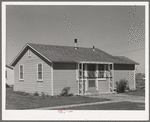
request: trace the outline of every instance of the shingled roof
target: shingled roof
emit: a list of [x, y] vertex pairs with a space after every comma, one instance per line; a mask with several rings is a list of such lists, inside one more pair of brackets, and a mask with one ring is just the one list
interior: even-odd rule
[[21, 58], [21, 52], [27, 48], [30, 48], [37, 52], [45, 58], [51, 62], [80, 62], [84, 61], [85, 62], [108, 62], [112, 63], [127, 64], [138, 64], [138, 63], [131, 60], [127, 58], [123, 57], [113, 56], [99, 49], [95, 48], [95, 51], [93, 51], [93, 48], [88, 48], [78, 47], [78, 49], [73, 48], [75, 47], [65, 46], [50, 45], [36, 44], [28, 43], [18, 55], [11, 64], [12, 66], [16, 64], [15, 61], [19, 58]]

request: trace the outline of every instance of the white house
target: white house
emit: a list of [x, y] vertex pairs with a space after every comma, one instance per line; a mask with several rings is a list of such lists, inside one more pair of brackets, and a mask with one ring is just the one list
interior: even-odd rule
[[14, 71], [12, 67], [7, 65], [6, 66], [6, 74], [5, 79], [6, 77], [6, 83], [11, 86], [12, 85], [14, 84]]
[[85, 94], [91, 92], [96, 92], [100, 93], [107, 92], [113, 92], [116, 86], [116, 81], [118, 81], [125, 78], [129, 81], [129, 85], [130, 89], [135, 89], [135, 65], [139, 64], [134, 61], [122, 56], [113, 56], [101, 50], [94, 47], [92, 48], [75, 47], [63, 46], [49, 45], [35, 44], [27, 43], [12, 62], [10, 65], [14, 67], [15, 75], [14, 80], [15, 78], [14, 89], [16, 91], [22, 91], [32, 93], [36, 92], [41, 93], [43, 92], [50, 95], [55, 95], [60, 94], [61, 90], [65, 87], [70, 87], [71, 93], [78, 94]]

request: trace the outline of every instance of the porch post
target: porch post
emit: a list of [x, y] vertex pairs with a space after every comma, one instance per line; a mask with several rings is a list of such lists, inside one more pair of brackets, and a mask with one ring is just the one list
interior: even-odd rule
[[96, 88], [98, 91], [98, 64], [96, 64]]
[[115, 84], [114, 81], [114, 63], [112, 63], [112, 74], [113, 86], [113, 93], [115, 88], [114, 87]]
[[[113, 92], [114, 90], [114, 83], [112, 75], [113, 71], [113, 64], [111, 63], [108, 64], [108, 68], [109, 74], [108, 72], [109, 77], [108, 75], [109, 79], [108, 77], [109, 81], [109, 86], [110, 92]], [[110, 65], [112, 65], [112, 69], [110, 69]]]
[[109, 86], [109, 90], [111, 93], [111, 85], [110, 72], [110, 64], [108, 64], [108, 75], [107, 73], [108, 77]]
[[77, 75], [78, 79], [77, 77], [78, 81], [78, 94], [80, 94], [80, 89], [79, 84], [80, 86], [79, 79], [79, 62], [78, 64], [78, 68], [77, 73], [78, 71]]
[[89, 90], [86, 88], [88, 88], [87, 75], [87, 64], [85, 64], [85, 91]]
[[134, 71], [134, 90], [136, 90], [136, 85], [135, 74], [135, 69]]
[[106, 65], [104, 63], [104, 77], [106, 77]]
[[81, 66], [82, 68], [82, 72], [81, 70], [82, 74], [82, 95], [83, 93], [83, 89], [84, 91], [83, 86], [83, 62]]
[[54, 80], [53, 82], [53, 63], [51, 63], [51, 95], [53, 96], [54, 95], [53, 84]]

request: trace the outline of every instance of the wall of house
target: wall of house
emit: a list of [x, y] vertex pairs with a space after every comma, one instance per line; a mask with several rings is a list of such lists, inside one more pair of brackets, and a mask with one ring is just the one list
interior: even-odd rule
[[114, 85], [116, 88], [116, 81], [120, 81], [120, 80], [125, 78], [125, 79], [129, 81], [130, 82], [126, 85], [130, 85], [129, 86], [130, 89], [134, 89], [134, 76], [135, 78], [134, 73], [134, 67], [135, 69], [134, 65], [122, 65], [122, 67], [119, 63], [119, 65], [116, 65], [114, 72]]
[[76, 63], [53, 63], [53, 83], [54, 95], [59, 95], [64, 87], [70, 87], [70, 91], [69, 92], [74, 94], [78, 94], [78, 85], [76, 77], [76, 71], [77, 67]]
[[14, 83], [14, 70], [7, 67], [6, 68], [6, 74], [7, 72], [6, 77], [7, 75], [6, 79], [6, 83], [9, 85], [13, 85]]
[[[31, 57], [28, 57], [28, 53], [27, 51], [24, 55], [15, 66], [14, 69], [14, 91], [20, 91], [32, 93], [38, 92], [40, 95], [42, 91], [43, 92], [46, 94], [52, 95], [51, 94], [51, 68], [50, 64], [45, 63], [42, 59], [37, 56], [37, 54], [33, 54], [35, 53], [31, 52]], [[41, 81], [37, 81], [37, 63], [41, 63], [42, 62], [43, 64], [43, 79], [42, 83]], [[24, 79], [23, 81], [19, 80], [19, 65], [22, 64], [24, 65]]]

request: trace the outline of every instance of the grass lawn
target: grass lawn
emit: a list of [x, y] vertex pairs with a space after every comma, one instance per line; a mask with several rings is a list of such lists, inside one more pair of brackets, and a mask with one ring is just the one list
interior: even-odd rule
[[137, 89], [136, 91], [130, 92], [125, 92], [125, 94], [130, 95], [143, 96], [145, 97], [145, 90], [141, 89]]
[[85, 103], [89, 103], [96, 102], [107, 101], [111, 99], [100, 98], [102, 99], [98, 98], [93, 98], [82, 96], [78, 96], [62, 97], [48, 97], [44, 98], [40, 96], [26, 95], [25, 96], [20, 94], [17, 94], [15, 91], [14, 93], [12, 88], [7, 88], [6, 91], [6, 109], [10, 109], [14, 110], [19, 109], [17, 110], [24, 109], [30, 109], [46, 107], [58, 106], [65, 105], [78, 104]]
[[110, 103], [101, 104], [93, 105], [89, 105], [76, 107], [66, 108], [62, 108], [62, 109], [60, 108], [59, 110], [145, 110], [145, 105], [144, 103], [140, 103], [132, 102], [122, 101], [124, 102]]

